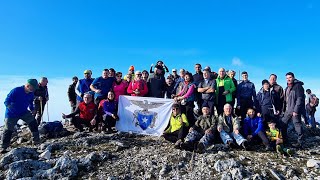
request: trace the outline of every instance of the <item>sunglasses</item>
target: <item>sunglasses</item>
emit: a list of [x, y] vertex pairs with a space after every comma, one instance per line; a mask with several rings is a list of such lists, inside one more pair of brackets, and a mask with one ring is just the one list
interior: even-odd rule
[[137, 74], [137, 76], [142, 76], [142, 74]]
[[174, 108], [171, 110], [180, 110], [178, 108]]

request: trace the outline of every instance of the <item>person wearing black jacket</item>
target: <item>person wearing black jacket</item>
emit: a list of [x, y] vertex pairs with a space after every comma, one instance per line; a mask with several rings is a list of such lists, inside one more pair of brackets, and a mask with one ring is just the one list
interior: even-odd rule
[[291, 144], [296, 147], [301, 147], [303, 142], [303, 133], [302, 129], [301, 116], [305, 111], [304, 89], [303, 87], [304, 83], [296, 79], [295, 78], [294, 74], [292, 72], [288, 72], [286, 75], [287, 82], [287, 86], [284, 92], [285, 92], [284, 97], [284, 111], [283, 109], [284, 115], [282, 121], [283, 124], [281, 130], [282, 128], [282, 134], [285, 141], [287, 141], [287, 131], [288, 123], [291, 119], [292, 120], [295, 130], [298, 135], [298, 140], [296, 144]]
[[[153, 67], [157, 68], [161, 67], [162, 71], [163, 70], [161, 74], [162, 75], [164, 76], [167, 71], [168, 74], [169, 70], [168, 67], [163, 63], [164, 62], [160, 60], [158, 61], [157, 61], [156, 65]], [[153, 63], [150, 68], [150, 71], [148, 72], [153, 73], [155, 72], [152, 70], [153, 66]]]
[[149, 92], [148, 91], [148, 96], [150, 97], [163, 98], [164, 96], [164, 95], [166, 84], [164, 76], [162, 74], [162, 69], [160, 65], [156, 66], [156, 71], [153, 76], [149, 78], [147, 83]]
[[35, 112], [34, 116], [38, 124], [39, 126], [41, 122], [41, 118], [43, 114], [44, 110], [46, 104], [49, 99], [48, 88], [47, 89], [48, 80], [46, 77], [42, 77], [40, 80], [39, 87], [34, 93], [34, 105], [36, 113]]
[[72, 79], [73, 82], [70, 86], [69, 84], [68, 92], [67, 92], [71, 108], [71, 113], [75, 111], [76, 107], [76, 103], [77, 105], [76, 100], [77, 94], [75, 92], [75, 87], [78, 81], [78, 77], [74, 76]]

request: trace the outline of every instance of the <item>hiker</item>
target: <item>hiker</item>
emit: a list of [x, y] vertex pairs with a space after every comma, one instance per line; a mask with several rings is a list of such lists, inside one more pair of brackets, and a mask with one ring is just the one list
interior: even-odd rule
[[[134, 71], [135, 69], [133, 65], [131, 65], [128, 70], [128, 72], [126, 76], [125, 75], [124, 80], [128, 81], [129, 83], [132, 79], [136, 78], [134, 77], [135, 75]], [[129, 78], [130, 78], [130, 80], [126, 79]]]
[[216, 80], [216, 85], [217, 87], [215, 92], [216, 94], [216, 107], [218, 115], [219, 115], [223, 114], [224, 110], [224, 105], [227, 103], [231, 103], [232, 101], [232, 93], [237, 90], [236, 89], [234, 84], [231, 78], [227, 76], [224, 68], [220, 68], [219, 71], [219, 75]]
[[149, 78], [147, 82], [148, 88], [148, 97], [164, 98], [164, 93], [166, 85], [165, 79], [163, 75], [162, 74], [162, 69], [156, 66], [155, 71], [155, 73]]
[[174, 96], [174, 100], [179, 103], [180, 103], [181, 107], [180, 106], [182, 113], [186, 114], [190, 126], [193, 126], [195, 122], [195, 118], [193, 113], [194, 105], [194, 100], [195, 100], [194, 96], [194, 92], [196, 88], [195, 84], [193, 82], [193, 78], [192, 74], [188, 72], [185, 76], [184, 78], [185, 80], [186, 81], [182, 82], [182, 89], [180, 93]]
[[[197, 63], [194, 68], [195, 68], [195, 74], [193, 76], [194, 84], [195, 84], [197, 88], [198, 86], [204, 79], [203, 76], [203, 72], [200, 70], [202, 69], [201, 64]], [[198, 89], [196, 89], [194, 92], [195, 96], [195, 100], [197, 104], [198, 107], [197, 112], [196, 114], [201, 115], [202, 111], [201, 109], [203, 102], [202, 98], [201, 97], [202, 95], [199, 91], [198, 93]]]
[[251, 108], [250, 107], [247, 111], [247, 116], [244, 120], [243, 133], [244, 137], [247, 139], [250, 144], [253, 144], [260, 141], [261, 142], [262, 141], [265, 146], [265, 150], [268, 151], [272, 150], [271, 149], [269, 142], [266, 136], [264, 128], [263, 121], [261, 117], [256, 116], [255, 110]]
[[216, 81], [211, 79], [210, 78], [210, 73], [208, 70], [204, 70], [203, 72], [203, 76], [204, 80], [198, 85], [198, 91], [201, 95], [201, 100], [202, 98], [203, 102], [199, 108], [203, 107], [204, 106], [208, 106], [210, 109], [210, 115], [214, 115], [214, 110], [215, 98], [216, 94], [215, 93], [216, 85]]
[[[229, 70], [228, 73], [228, 75], [232, 80], [234, 84], [236, 89], [237, 89], [238, 83], [236, 79], [235, 78], [236, 72], [233, 70]], [[230, 105], [234, 108], [236, 96], [236, 92], [235, 90], [232, 94], [232, 102], [231, 100]]]
[[224, 108], [224, 112], [219, 117], [217, 129], [224, 144], [226, 144], [229, 148], [233, 148], [234, 146], [233, 138], [235, 140], [237, 144], [245, 149], [247, 148], [247, 140], [241, 135], [239, 131], [240, 127], [240, 121], [241, 119], [233, 114], [232, 113], [232, 108], [230, 104], [225, 104], [223, 110]]
[[75, 128], [81, 132], [84, 131], [83, 126], [89, 127], [89, 131], [92, 132], [93, 128], [95, 128], [97, 127], [95, 117], [96, 119], [97, 110], [97, 106], [94, 104], [92, 95], [89, 93], [85, 93], [83, 97], [83, 99], [84, 101], [80, 103], [79, 104], [74, 112], [70, 114], [66, 115], [63, 113], [62, 112], [62, 117], [63, 119], [70, 118], [72, 123], [75, 127]]
[[75, 111], [76, 107], [76, 103], [77, 95], [75, 91], [75, 88], [78, 81], [78, 77], [74, 76], [72, 79], [73, 83], [70, 85], [69, 86], [67, 94], [68, 94], [69, 101], [71, 108], [71, 113]]
[[196, 122], [194, 126], [192, 126], [189, 130], [189, 132], [184, 140], [184, 143], [180, 145], [182, 148], [187, 149], [193, 150], [196, 141], [199, 141], [196, 146], [197, 148], [196, 150], [201, 153], [212, 143], [217, 130], [217, 126], [218, 118], [214, 116], [211, 116], [210, 108], [207, 104], [202, 107], [202, 115], [198, 117]]
[[292, 145], [296, 147], [301, 147], [303, 142], [303, 133], [301, 121], [301, 117], [302, 113], [305, 113], [304, 89], [303, 87], [304, 83], [296, 79], [293, 73], [291, 72], [286, 73], [287, 86], [285, 90], [284, 101], [284, 115], [282, 119], [283, 124], [282, 127], [282, 133], [284, 141], [287, 141], [287, 129], [289, 121], [293, 120], [292, 121], [295, 128], [296, 133], [298, 134], [298, 138], [297, 143], [293, 144]]
[[33, 102], [34, 98], [34, 91], [39, 87], [37, 79], [28, 79], [25, 85], [12, 89], [6, 98], [4, 103], [6, 107], [4, 124], [4, 128], [2, 138], [2, 142], [1, 146], [0, 153], [6, 153], [7, 149], [10, 145], [11, 136], [15, 130], [15, 126], [16, 126], [19, 119], [20, 119], [27, 123], [29, 128], [32, 133], [32, 140], [34, 145], [39, 144], [40, 140], [38, 128], [38, 124], [34, 117], [35, 111]]
[[126, 76], [125, 74], [124, 80], [129, 84], [132, 80], [132, 75], [131, 74], [127, 74]]
[[113, 83], [113, 88], [112, 88], [114, 92], [115, 96], [115, 101], [119, 102], [119, 96], [122, 95], [126, 95], [127, 93], [128, 83], [124, 80], [122, 78], [122, 74], [121, 72], [117, 72], [115, 76], [116, 78], [116, 79]]
[[115, 80], [114, 77], [109, 77], [109, 71], [108, 69], [104, 69], [102, 72], [102, 76], [99, 77], [94, 80], [90, 86], [90, 89], [95, 92], [94, 97], [94, 101], [97, 106], [101, 100], [107, 98], [107, 93], [112, 89], [114, 80]]
[[109, 77], [113, 77], [115, 80], [115, 76], [116, 72], [114, 68], [109, 68]]
[[135, 79], [128, 84], [127, 93], [132, 96], [144, 96], [148, 93], [148, 89], [147, 84], [144, 80], [141, 79], [142, 75], [143, 74], [139, 71], [136, 71], [135, 74]]
[[293, 152], [291, 149], [287, 148], [284, 147], [281, 132], [277, 127], [276, 129], [276, 122], [272, 120], [268, 122], [268, 127], [269, 127], [266, 133], [270, 141], [270, 145], [272, 149], [276, 149], [277, 153], [284, 155], [292, 156]]
[[90, 77], [92, 76], [92, 70], [85, 70], [84, 73], [85, 78], [84, 79], [80, 79], [76, 85], [75, 90], [75, 91], [77, 95], [77, 107], [80, 102], [83, 102], [83, 99], [84, 93], [91, 91], [90, 88], [90, 86], [94, 79]]
[[177, 73], [177, 69], [172, 69], [173, 82], [174, 80], [176, 83], [176, 79], [180, 78], [179, 77], [179, 75]]
[[216, 72], [212, 71], [211, 70], [210, 66], [206, 66], [203, 70], [208, 70], [210, 73], [210, 79], [215, 80], [217, 79], [218, 75]]
[[175, 86], [173, 92], [175, 95], [180, 93], [184, 80], [184, 78], [186, 74], [186, 73], [185, 69], [180, 69], [179, 74], [179, 78], [175, 79]]
[[[157, 62], [154, 66], [156, 68], [160, 68], [162, 70], [161, 75], [164, 76], [166, 72], [169, 72], [169, 70], [167, 66], [163, 63], [164, 62], [160, 60], [158, 61]], [[153, 68], [153, 64], [151, 64], [150, 71], [150, 73], [154, 73], [155, 72], [151, 69]]]
[[308, 124], [313, 128], [317, 127], [316, 126], [315, 116], [316, 108], [317, 107], [319, 103], [319, 100], [315, 95], [314, 93], [313, 95], [310, 89], [307, 89], [306, 92], [307, 93], [306, 100], [306, 115], [308, 120]]
[[187, 130], [189, 126], [189, 123], [185, 114], [181, 112], [180, 105], [178, 104], [173, 104], [172, 109], [172, 113], [170, 119], [169, 126], [164, 132], [162, 136], [165, 139], [173, 143], [175, 143], [175, 147], [178, 148], [180, 148], [180, 146], [182, 143], [187, 133]]
[[279, 85], [277, 83], [277, 75], [275, 74], [271, 74], [269, 78], [270, 88], [274, 90], [277, 94], [280, 99], [280, 102], [279, 102], [281, 106], [280, 105], [280, 110], [279, 114], [282, 114], [283, 107], [284, 97], [284, 92], [283, 88]]
[[47, 89], [48, 80], [46, 77], [42, 77], [38, 86], [39, 88], [34, 91], [34, 103], [36, 114], [34, 115], [36, 120], [38, 124], [39, 125], [40, 125], [42, 117], [44, 110], [46, 104], [49, 99], [48, 88]]
[[241, 73], [243, 81], [237, 86], [237, 109], [241, 111], [237, 114], [237, 115], [241, 117], [241, 119], [245, 119], [246, 117], [247, 109], [250, 108], [255, 108], [256, 100], [256, 92], [254, 83], [253, 83], [248, 80], [248, 73], [245, 71]]
[[149, 75], [148, 71], [147, 70], [143, 70], [142, 73], [142, 78], [146, 83], [148, 81]]
[[102, 132], [106, 132], [111, 133], [117, 132], [115, 128], [116, 122], [119, 118], [117, 114], [117, 103], [115, 100], [115, 95], [113, 91], [109, 91], [107, 97], [107, 99], [103, 100], [103, 103], [99, 107], [98, 112], [101, 113], [102, 119]]
[[261, 90], [258, 93], [256, 98], [257, 100], [256, 108], [258, 117], [259, 116], [262, 117], [264, 124], [265, 128], [267, 126], [267, 122], [271, 120], [269, 119], [278, 119], [280, 113], [280, 109], [282, 106], [279, 95], [278, 94], [273, 88], [270, 88], [270, 84], [269, 83], [266, 79], [262, 81], [262, 86]]
[[175, 83], [171, 77], [169, 75], [166, 79], [165, 94], [165, 98], [170, 99], [171, 99], [172, 95], [173, 95], [173, 91], [175, 84]]

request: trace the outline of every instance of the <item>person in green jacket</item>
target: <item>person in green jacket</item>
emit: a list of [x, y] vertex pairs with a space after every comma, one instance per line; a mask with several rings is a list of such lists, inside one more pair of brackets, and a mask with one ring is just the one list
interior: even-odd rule
[[220, 68], [218, 74], [219, 74], [217, 79], [216, 80], [216, 87], [217, 85], [216, 92], [216, 107], [218, 115], [221, 115], [223, 112], [223, 108], [226, 103], [227, 103], [231, 104], [233, 99], [232, 100], [232, 95], [236, 90], [236, 88], [232, 80], [229, 76], [226, 75], [226, 72], [224, 68]]

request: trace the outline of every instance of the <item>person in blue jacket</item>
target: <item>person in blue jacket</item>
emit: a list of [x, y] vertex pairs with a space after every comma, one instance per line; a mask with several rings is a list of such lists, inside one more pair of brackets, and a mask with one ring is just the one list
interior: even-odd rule
[[114, 77], [109, 77], [109, 71], [108, 69], [104, 69], [102, 72], [102, 76], [99, 77], [94, 80], [90, 86], [90, 89], [95, 92], [94, 97], [96, 106], [97, 105], [99, 105], [100, 101], [107, 98], [108, 93], [113, 87], [113, 82], [115, 81]]
[[12, 89], [6, 98], [4, 103], [6, 107], [5, 118], [5, 122], [0, 151], [0, 153], [6, 153], [7, 149], [10, 145], [11, 136], [14, 131], [18, 121], [20, 119], [26, 122], [28, 125], [33, 137], [33, 144], [39, 144], [40, 140], [38, 128], [38, 125], [33, 115], [36, 113], [35, 111], [33, 102], [34, 98], [34, 92], [38, 87], [38, 81], [35, 79], [29, 79], [25, 85]]
[[75, 89], [75, 91], [77, 95], [77, 107], [81, 101], [82, 103], [83, 101], [83, 97], [85, 93], [91, 91], [90, 89], [90, 85], [91, 85], [94, 79], [90, 77], [92, 76], [92, 70], [85, 70], [84, 73], [85, 78], [84, 79], [80, 79], [77, 83]]
[[254, 109], [253, 108], [249, 108], [247, 112], [247, 116], [248, 115], [244, 120], [243, 133], [244, 137], [248, 140], [249, 143], [259, 141], [260, 138], [266, 147], [266, 150], [271, 150], [268, 139], [267, 139], [263, 125], [263, 121], [261, 117], [257, 117]]

